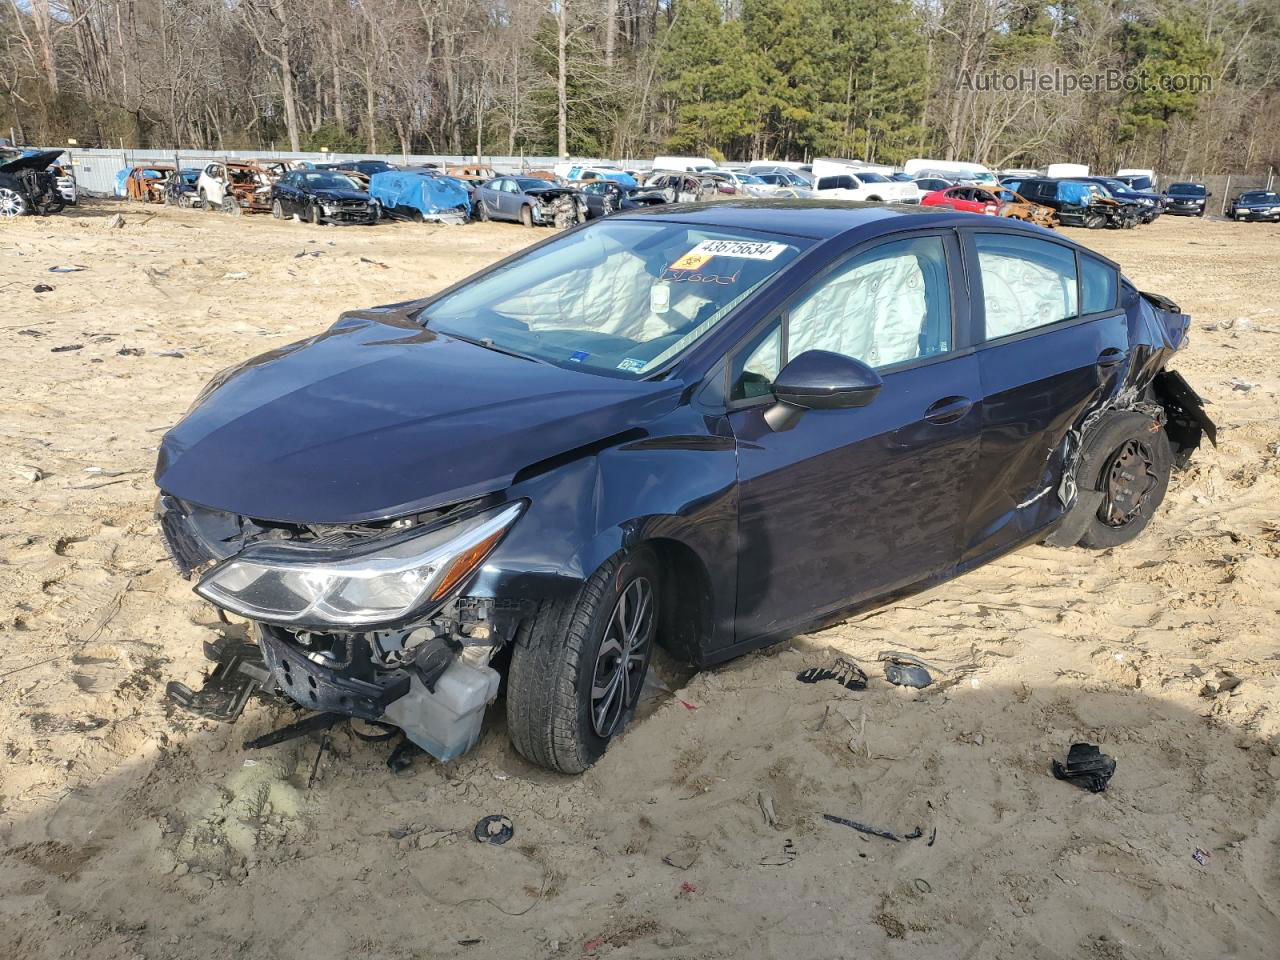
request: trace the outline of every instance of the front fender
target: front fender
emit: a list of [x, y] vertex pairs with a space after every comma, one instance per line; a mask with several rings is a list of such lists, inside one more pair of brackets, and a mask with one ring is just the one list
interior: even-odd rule
[[688, 654], [697, 661], [732, 642], [737, 569], [737, 462], [735, 442], [719, 420], [698, 415], [683, 405], [649, 428], [607, 441], [603, 447], [566, 455], [568, 462], [534, 465], [518, 474], [508, 496], [529, 500], [529, 509], [485, 564], [465, 594], [470, 597], [510, 600], [559, 600], [574, 597], [583, 582], [614, 553], [641, 543], [651, 543], [665, 565], [696, 564], [688, 574], [700, 578], [711, 609], [702, 611], [709, 628]]

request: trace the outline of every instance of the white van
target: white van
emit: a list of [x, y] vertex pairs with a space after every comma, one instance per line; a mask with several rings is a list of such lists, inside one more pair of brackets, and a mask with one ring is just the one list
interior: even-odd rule
[[1156, 191], [1157, 178], [1155, 171], [1151, 169], [1119, 169], [1115, 176], [1129, 183], [1134, 190], [1141, 191]]
[[653, 171], [671, 171], [695, 173], [714, 168], [718, 165], [708, 157], [655, 156], [653, 163]]
[[967, 183], [986, 186], [997, 186], [998, 180], [994, 173], [982, 164], [948, 160], [938, 160], [922, 158], [916, 158], [907, 161], [903, 168], [905, 172], [915, 178], [938, 178], [950, 180], [956, 183]]
[[1051, 179], [1068, 179], [1080, 177], [1088, 177], [1090, 173], [1089, 165], [1070, 163], [1055, 163], [1047, 165], [1046, 176]]

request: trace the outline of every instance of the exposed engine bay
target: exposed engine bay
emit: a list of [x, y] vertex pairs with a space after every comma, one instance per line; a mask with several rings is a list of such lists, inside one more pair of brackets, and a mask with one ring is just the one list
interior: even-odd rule
[[0, 217], [11, 217], [29, 213], [42, 216], [58, 213], [65, 207], [66, 201], [59, 188], [57, 175], [49, 170], [50, 165], [62, 155], [63, 150], [51, 150], [24, 155], [0, 163]]

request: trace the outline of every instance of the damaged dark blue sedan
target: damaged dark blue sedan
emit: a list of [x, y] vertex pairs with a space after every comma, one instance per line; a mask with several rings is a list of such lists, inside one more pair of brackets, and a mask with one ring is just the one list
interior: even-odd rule
[[[1214, 430], [1194, 391], [1166, 364], [1185, 340], [1190, 319], [1166, 298], [1139, 292], [1112, 262], [1060, 235], [1012, 220], [874, 205], [790, 201], [671, 206], [623, 213], [554, 236], [429, 299], [344, 314], [329, 331], [219, 374], [163, 442], [156, 473], [161, 524], [174, 562], [211, 604], [250, 623], [234, 657], [257, 691], [283, 695], [323, 715], [356, 717], [397, 728], [426, 751], [446, 761], [472, 746], [505, 674], [508, 732], [521, 755], [548, 768], [577, 773], [598, 758], [632, 715], [655, 645], [704, 666], [947, 579], [1030, 542], [1110, 548], [1136, 537], [1159, 507], [1171, 475]], [[207, 691], [180, 690], [188, 703], [229, 720], [249, 688], [229, 682], [225, 657]]]

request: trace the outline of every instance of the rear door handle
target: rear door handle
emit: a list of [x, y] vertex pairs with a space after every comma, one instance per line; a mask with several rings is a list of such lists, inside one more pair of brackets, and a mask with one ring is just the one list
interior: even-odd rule
[[973, 401], [966, 397], [956, 396], [949, 396], [934, 402], [925, 412], [924, 419], [931, 423], [938, 424], [947, 424], [955, 422], [964, 417], [973, 407]]
[[1109, 347], [1102, 351], [1097, 360], [1097, 366], [1104, 368], [1113, 366], [1123, 361], [1128, 356], [1126, 352], [1114, 347]]

